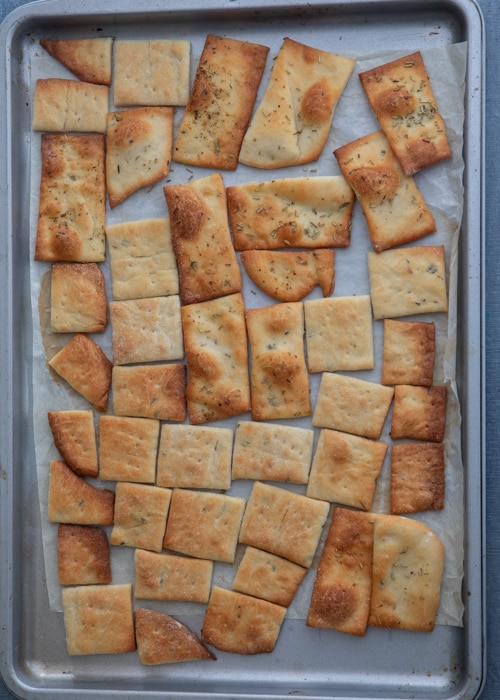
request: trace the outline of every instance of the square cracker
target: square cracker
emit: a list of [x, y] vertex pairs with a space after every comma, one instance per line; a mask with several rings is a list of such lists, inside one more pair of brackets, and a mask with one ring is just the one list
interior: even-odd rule
[[247, 505], [240, 533], [240, 542], [285, 558], [307, 568], [311, 566], [319, 541], [320, 536], [329, 511], [329, 503], [297, 494], [280, 487], [255, 481]]
[[55, 446], [59, 452], [64, 462], [79, 476], [97, 477], [99, 470], [96, 437], [93, 413], [91, 410], [71, 410], [67, 411], [48, 411], [48, 421], [52, 434]]
[[78, 333], [48, 362], [49, 366], [73, 388], [94, 406], [98, 411], [105, 412], [107, 408], [108, 398], [111, 383], [112, 371], [112, 364], [100, 347], [86, 334]]
[[136, 598], [155, 600], [169, 600], [207, 603], [209, 599], [213, 569], [213, 561], [169, 554], [158, 553], [136, 548], [134, 557], [135, 571], [135, 584], [134, 593]]
[[171, 549], [189, 556], [232, 563], [234, 561], [241, 521], [245, 507], [245, 502], [243, 498], [214, 493], [184, 489], [174, 489], [163, 545], [165, 549]]
[[155, 483], [156, 473], [156, 460], [160, 426], [159, 421], [154, 419], [108, 415], [100, 416], [99, 430], [100, 478], [104, 480], [149, 483]]
[[317, 400], [312, 420], [314, 426], [326, 428], [349, 433], [363, 437], [379, 439], [394, 395], [394, 388], [348, 376], [325, 372], [321, 377]]
[[341, 173], [355, 192], [365, 217], [372, 246], [377, 253], [386, 249], [412, 242], [434, 232], [436, 228], [435, 221], [426, 203], [413, 178], [404, 174], [383, 132], [378, 131], [348, 143], [334, 151]]
[[446, 272], [443, 246], [417, 246], [385, 251], [379, 254], [368, 252], [368, 269], [374, 319], [391, 318], [424, 313], [443, 312], [448, 311], [448, 303], [446, 285]]
[[197, 424], [228, 418], [250, 410], [250, 384], [248, 364], [247, 332], [245, 323], [243, 295], [239, 293], [180, 307], [187, 364], [189, 371], [186, 395], [190, 423]]
[[359, 78], [371, 106], [405, 174], [412, 175], [424, 168], [451, 157], [451, 151], [446, 132], [445, 122], [439, 112], [434, 94], [421, 53], [418, 51], [360, 73]]
[[275, 647], [287, 608], [273, 603], [237, 592], [214, 586], [206, 612], [201, 633], [201, 640], [223, 651], [249, 655], [263, 653], [271, 653]]
[[323, 428], [320, 432], [313, 460], [306, 495], [312, 497], [370, 511], [376, 486], [376, 481], [380, 473], [388, 446], [386, 443]]
[[164, 297], [152, 297], [109, 302], [110, 319], [112, 328], [112, 342], [114, 365], [163, 361], [179, 360], [184, 357], [184, 353], [179, 296], [173, 295]]
[[161, 552], [168, 512], [172, 494], [171, 490], [150, 485], [124, 482], [117, 482], [116, 489], [114, 523], [110, 538], [110, 545], [126, 546]]
[[248, 546], [238, 566], [232, 586], [233, 590], [267, 600], [285, 607], [289, 607], [306, 573], [307, 569], [295, 563], [264, 551]]
[[40, 44], [49, 54], [67, 68], [82, 81], [106, 85], [111, 85], [113, 39], [109, 36], [90, 39], [69, 39], [59, 40], [41, 39]]
[[232, 479], [254, 479], [264, 481], [278, 481], [303, 484], [307, 483], [312, 458], [314, 435], [314, 431], [305, 428], [271, 423], [256, 423], [252, 421], [238, 421], [235, 432], [232, 465]]
[[138, 607], [135, 614], [135, 625], [138, 655], [141, 663], [145, 665], [153, 665], [200, 660], [215, 660], [216, 656], [199, 641], [197, 636], [184, 625], [165, 613]]
[[111, 583], [112, 579], [111, 570], [109, 545], [106, 533], [103, 528], [83, 525], [65, 524], [60, 524], [58, 528], [57, 544], [58, 564], [58, 580], [61, 585], [83, 585]]
[[347, 247], [350, 242], [351, 223], [355, 199], [354, 192], [341, 175], [329, 176], [286, 178], [240, 184], [227, 187], [228, 214], [236, 250], [265, 250], [288, 247], [316, 248]]
[[321, 154], [329, 133], [334, 110], [353, 70], [355, 63], [353, 59], [344, 57], [303, 44], [286, 37], [274, 61], [269, 81], [262, 99], [256, 109], [244, 138], [240, 154], [240, 162], [254, 167], [271, 168], [290, 166], [317, 160]]
[[52, 522], [85, 525], [113, 525], [115, 494], [111, 489], [98, 488], [87, 482], [84, 478], [77, 475], [63, 462], [58, 460], [53, 460], [50, 464], [50, 471], [48, 497], [48, 521]]
[[230, 428], [163, 424], [161, 430], [161, 434], [157, 462], [157, 473], [156, 482], [158, 486], [198, 489], [228, 490], [231, 485], [231, 459], [233, 443], [233, 432]]
[[228, 224], [226, 198], [224, 184], [220, 173], [213, 173], [185, 184], [167, 185], [163, 189], [170, 216], [171, 237], [179, 274], [180, 293], [183, 304], [191, 304], [242, 291], [241, 273], [233, 246]]
[[174, 115], [172, 107], [137, 107], [137, 108], [108, 113], [107, 120], [106, 183], [110, 207], [114, 208], [139, 189], [154, 184], [169, 174], [173, 140], [173, 121]]
[[302, 302], [290, 302], [259, 308], [247, 309], [245, 313], [251, 353], [251, 410], [253, 420], [268, 420], [308, 416], [311, 412], [309, 379], [304, 352], [304, 311]]
[[252, 111], [264, 69], [269, 48], [255, 43], [209, 34], [206, 39], [194, 79], [193, 87], [182, 118], [174, 148], [174, 161], [219, 170], [236, 170], [240, 148]]
[[135, 651], [136, 646], [132, 600], [132, 585], [128, 583], [121, 584], [71, 587], [63, 589], [62, 596], [64, 622], [66, 633], [67, 650], [70, 655], [115, 654]]
[[392, 449], [390, 493], [391, 497], [391, 513], [396, 514], [412, 513], [430, 510], [440, 510], [444, 508], [445, 486], [445, 462], [444, 447], [442, 443], [405, 443], [394, 445]]
[[384, 319], [383, 359], [382, 372], [382, 384], [389, 385], [403, 384], [425, 386], [430, 387], [433, 382], [433, 378], [435, 359], [435, 324], [431, 322], [404, 321], [389, 319]]
[[128, 367], [114, 366], [112, 374], [112, 393], [114, 414], [122, 416], [131, 416], [183, 422], [186, 417], [186, 366], [182, 364], [166, 364], [136, 365]]
[[371, 299], [366, 295], [305, 300], [304, 304], [305, 322], [305, 331], [308, 367], [310, 372], [374, 369], [374, 355]]
[[372, 581], [374, 524], [371, 514], [335, 507], [330, 527], [319, 562], [306, 621], [306, 626], [333, 629], [359, 636], [365, 636], [369, 616]]
[[406, 385], [397, 385], [395, 389], [391, 429], [391, 436], [392, 440], [405, 439], [412, 439], [433, 442], [442, 442], [446, 426], [447, 386], [437, 386], [425, 387]]
[[51, 314], [50, 318], [52, 331], [65, 333], [70, 332], [94, 333], [104, 331], [107, 324], [107, 299], [104, 276], [99, 266], [95, 263], [53, 263], [51, 270]]
[[105, 179], [105, 140], [102, 134], [41, 134], [41, 173], [38, 218], [34, 260], [41, 261], [101, 262], [105, 260], [105, 232], [106, 210]]
[[150, 218], [107, 225], [106, 232], [109, 252], [112, 292], [115, 300], [132, 299], [174, 295], [179, 293], [179, 284], [177, 268], [170, 233], [170, 222], [168, 218]]
[[55, 132], [93, 132], [105, 134], [107, 117], [109, 106], [109, 90], [108, 86], [61, 78], [41, 78], [36, 81], [33, 111], [32, 127], [34, 131]]
[[129, 40], [121, 39], [115, 41], [113, 65], [113, 92], [114, 104], [119, 107], [142, 105], [147, 106], [180, 106], [186, 104], [189, 96], [190, 55], [190, 42], [185, 40], [160, 39], [146, 40]]
[[372, 593], [369, 625], [380, 627], [429, 632], [433, 630], [440, 599], [440, 593], [444, 562], [444, 547], [440, 539], [429, 527], [414, 519], [395, 515], [375, 514]]

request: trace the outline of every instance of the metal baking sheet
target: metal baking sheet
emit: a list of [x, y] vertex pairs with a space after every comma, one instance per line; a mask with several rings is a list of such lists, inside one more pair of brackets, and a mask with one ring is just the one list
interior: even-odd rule
[[[199, 0], [130, 3], [110, 1], [104, 5], [92, 0], [49, 0], [25, 5], [6, 18], [0, 30], [3, 139], [0, 154], [0, 191], [3, 215], [0, 254], [2, 293], [0, 300], [1, 335], [0, 508], [0, 670], [10, 690], [22, 698], [148, 697], [225, 698], [304, 696], [314, 698], [477, 698], [484, 678], [483, 509], [483, 346], [482, 337], [483, 291], [483, 93], [484, 43], [481, 13], [471, 0], [441, 2], [388, 0], [384, 2], [292, 2], [240, 0], [210, 3]], [[47, 593], [33, 427], [33, 334], [30, 280], [30, 211], [33, 207], [31, 105], [33, 70], [40, 52], [38, 42], [42, 36], [183, 37], [199, 43], [208, 32], [244, 38], [277, 47], [285, 35], [337, 53], [355, 54], [437, 48], [468, 42], [464, 140], [464, 210], [459, 247], [457, 382], [462, 404], [462, 450], [465, 478], [465, 550], [463, 596], [465, 605], [464, 626], [438, 625], [431, 635], [370, 628], [364, 639], [306, 628], [301, 619], [286, 619], [275, 652], [250, 658], [220, 653], [216, 664], [184, 664], [154, 668], [141, 667], [135, 656], [74, 658], [67, 656], [61, 612], [52, 612]], [[189, 620], [199, 630], [202, 618]]]

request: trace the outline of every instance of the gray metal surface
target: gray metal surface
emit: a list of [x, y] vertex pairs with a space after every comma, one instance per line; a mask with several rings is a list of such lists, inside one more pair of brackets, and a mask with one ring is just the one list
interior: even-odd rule
[[[20, 7], [3, 26], [0, 44], [2, 52], [1, 94], [6, 94], [5, 133], [0, 152], [0, 189], [2, 207], [0, 328], [0, 332], [2, 412], [0, 427], [1, 463], [0, 540], [2, 556], [0, 574], [0, 671], [13, 692], [23, 698], [145, 697], [285, 697], [291, 695], [338, 698], [476, 698], [483, 680], [483, 588], [484, 448], [483, 281], [484, 265], [483, 152], [484, 38], [479, 12], [472, 2], [387, 1], [383, 2], [265, 2], [246, 0], [207, 3], [197, 0], [131, 3], [51, 0]], [[27, 58], [40, 33], [71, 25], [75, 30], [111, 28], [114, 34], [136, 28], [141, 32], [171, 21], [198, 25], [200, 30], [231, 33], [231, 27], [251, 24], [254, 32], [265, 32], [270, 24], [280, 25], [280, 33], [306, 27], [311, 36], [318, 32], [341, 31], [346, 51], [405, 47], [410, 35], [422, 48], [465, 40], [470, 42], [466, 132], [466, 203], [461, 255], [460, 333], [462, 342], [458, 362], [464, 405], [464, 459], [467, 471], [467, 550], [465, 590], [466, 616], [464, 629], [438, 627], [431, 636], [371, 629], [364, 640], [343, 637], [338, 644], [323, 644], [320, 637], [298, 621], [286, 621], [282, 643], [273, 655], [248, 659], [221, 654], [215, 669], [190, 665], [150, 670], [141, 669], [127, 657], [74, 659], [66, 655], [61, 615], [49, 613], [45, 585], [31, 419], [29, 272], [28, 220], [29, 152], [25, 135], [30, 129], [30, 116], [26, 108]]]

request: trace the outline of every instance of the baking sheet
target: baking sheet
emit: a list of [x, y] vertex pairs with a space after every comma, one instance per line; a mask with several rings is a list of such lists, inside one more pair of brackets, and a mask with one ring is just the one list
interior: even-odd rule
[[[137, 683], [145, 684], [149, 692], [155, 692], [155, 684], [166, 678], [179, 684], [177, 689], [189, 692], [200, 675], [212, 681], [216, 678], [221, 692], [230, 692], [239, 677], [246, 678], [246, 682], [238, 692], [247, 693], [253, 688], [261, 692], [271, 692], [269, 669], [280, 668], [286, 678], [286, 682], [277, 671], [272, 684], [277, 690], [284, 681], [284, 688], [291, 688], [288, 684], [293, 677], [293, 683], [305, 693], [339, 697], [345, 692], [352, 697], [374, 697], [381, 689], [388, 693], [408, 693], [409, 698], [415, 696], [430, 697], [436, 692], [444, 692], [445, 687], [454, 691], [459, 684], [458, 679], [462, 678], [466, 642], [470, 640], [469, 633], [444, 626], [433, 633], [432, 638], [418, 639], [418, 635], [409, 636], [402, 633], [388, 633], [393, 653], [393, 659], [380, 658], [378, 646], [380, 639], [388, 641], [386, 631], [372, 629], [359, 646], [345, 636], [317, 634], [315, 639], [313, 633], [303, 627], [303, 609], [293, 609], [291, 620], [286, 624], [280, 637], [279, 647], [270, 659], [242, 660], [223, 655], [223, 665], [216, 670], [191, 666], [189, 670], [170, 669], [154, 670], [144, 677], [144, 669], [131, 668], [123, 681], [132, 692], [137, 688]], [[274, 9], [261, 10], [260, 20], [247, 16], [245, 20], [231, 12], [221, 15], [213, 11], [213, 16], [203, 7], [204, 22], [188, 21], [182, 16], [176, 18], [180, 23], [174, 35], [178, 38], [180, 27], [182, 38], [189, 38], [193, 43], [193, 69], [204, 37], [211, 29], [231, 36], [254, 39], [271, 46], [275, 54], [284, 35], [289, 35], [306, 43], [347, 55], [360, 56], [359, 46], [362, 46], [367, 68], [391, 57], [387, 51], [380, 51], [381, 45], [385, 49], [397, 45], [396, 50], [399, 56], [419, 48], [440, 54], [450, 52], [449, 44], [464, 45], [456, 39], [463, 39], [466, 34], [457, 32], [456, 18], [430, 16], [439, 21], [432, 25], [425, 13], [414, 13], [405, 7], [391, 16], [386, 24], [376, 12], [372, 18], [375, 22], [366, 22], [367, 17], [360, 10], [362, 6], [355, 2], [349, 5], [359, 11], [354, 14], [341, 14], [336, 4], [312, 3], [308, 9], [300, 8], [301, 15], [294, 18], [288, 13], [274, 15]], [[343, 108], [347, 117], [352, 113], [347, 89], [336, 111], [331, 135], [324, 152], [329, 155], [329, 160], [306, 167], [310, 174], [322, 174], [322, 168], [328, 169], [335, 165], [331, 152], [334, 147], [368, 131], [369, 122], [365, 131], [359, 131], [360, 123], [349, 118], [341, 119]], [[47, 28], [42, 21], [31, 28], [29, 39], [24, 38], [23, 49], [30, 49], [23, 59], [25, 67], [29, 62], [29, 69], [23, 73], [27, 80], [23, 87], [28, 104], [32, 85], [37, 72], [46, 70], [43, 63], [47, 60], [36, 46], [36, 40], [48, 32]], [[64, 659], [65, 665], [71, 668], [70, 674], [75, 684], [74, 692], [83, 690], [88, 682], [94, 684], [102, 675], [102, 663], [99, 659], [94, 670], [80, 660], [69, 659], [65, 656], [64, 644], [56, 644], [60, 656], [48, 666], [53, 669]], [[150, 15], [143, 16], [140, 23], [128, 24], [132, 13], [123, 8], [113, 22], [113, 35], [148, 37], [159, 33], [158, 22], [153, 20]], [[162, 194], [158, 187], [148, 193], [147, 202], [152, 211], [141, 209], [141, 215], [137, 216], [137, 194], [116, 210], [116, 215], [126, 220], [151, 215], [165, 215], [166, 211]], [[439, 217], [444, 215], [447, 221], [460, 221], [462, 211], [451, 212], [442, 206], [442, 194], [436, 190], [432, 181], [426, 185], [424, 177], [423, 190], [425, 195], [436, 201], [431, 202]], [[342, 256], [348, 251], [339, 251], [337, 259], [337, 283], [335, 295], [355, 293], [368, 293], [366, 273], [357, 279], [364, 279], [365, 288], [353, 290], [347, 277], [342, 280]], [[461, 595], [456, 598], [456, 591], [462, 587], [453, 586], [452, 613], [440, 611], [440, 621], [454, 625], [462, 624]], [[58, 587], [54, 582], [54, 561], [50, 562], [52, 549], [47, 545], [44, 549], [50, 563], [47, 567], [49, 604], [52, 609], [58, 609]], [[39, 393], [39, 385], [36, 379], [45, 373], [43, 353], [35, 357], [32, 368], [35, 379], [34, 406], [37, 400], [47, 401], [47, 395]], [[29, 165], [36, 163], [37, 138], [25, 128], [22, 134], [29, 147]], [[238, 175], [243, 181], [267, 179], [268, 173], [251, 169], [238, 168]], [[118, 660], [111, 670], [107, 668], [101, 683], [102, 688], [122, 674], [122, 660]], [[179, 181], [204, 175], [206, 171], [195, 171], [188, 176], [184, 167], [174, 163], [172, 178], [179, 177]], [[88, 7], [82, 19], [95, 28], [104, 17]], [[72, 36], [80, 35], [81, 30], [62, 22], [57, 31], [58, 36], [65, 33]], [[30, 211], [32, 223], [37, 192], [35, 181], [30, 180], [28, 188], [32, 196]], [[34, 429], [38, 454], [43, 450], [43, 428], [39, 426]], [[454, 514], [461, 521], [461, 494], [453, 493]], [[47, 532], [43, 516], [45, 484], [42, 478], [40, 487], [43, 532]], [[462, 542], [458, 542], [458, 559], [451, 566], [461, 579], [460, 556]], [[261, 304], [262, 298], [247, 289], [247, 297], [255, 307]], [[363, 227], [358, 210], [353, 234], [362, 236]], [[454, 378], [454, 366], [442, 365], [442, 377]], [[37, 348], [37, 312], [35, 309], [33, 340]], [[260, 669], [264, 683], [254, 683], [253, 674]], [[439, 673], [428, 671], [431, 667], [435, 669], [436, 659], [435, 654], [439, 648]], [[361, 650], [364, 657], [362, 664], [353, 664], [352, 653], [358, 658]], [[329, 654], [334, 654], [337, 660], [334, 671], [330, 670]], [[38, 573], [43, 574], [46, 561], [38, 557]], [[460, 80], [454, 81], [453, 77], [445, 72], [445, 77], [460, 90]], [[364, 51], [373, 44], [375, 49], [371, 58]], [[452, 226], [446, 233], [452, 233], [450, 241], [458, 242]], [[37, 296], [36, 283], [32, 287], [34, 309]], [[46, 598], [43, 589], [37, 601], [38, 605]], [[329, 23], [326, 28], [319, 25], [326, 16]], [[48, 440], [46, 447], [47, 457], [50, 456], [51, 447]], [[379, 9], [389, 10], [391, 3], [385, 3]], [[467, 101], [471, 99], [470, 85], [467, 85]], [[52, 74], [56, 75], [59, 69], [52, 63]], [[119, 556], [126, 559], [128, 554], [121, 549]], [[463, 319], [459, 319], [459, 333], [463, 328]], [[189, 617], [195, 628], [199, 620]], [[36, 170], [30, 169], [31, 176], [36, 180]], [[60, 619], [55, 624], [61, 636]], [[225, 183], [229, 185], [230, 177], [224, 174]], [[380, 335], [375, 339], [380, 352]], [[30, 251], [27, 268], [33, 270], [29, 263], [32, 258]], [[45, 633], [52, 627], [45, 621]], [[470, 229], [465, 228], [465, 236], [470, 237]], [[26, 406], [29, 426], [30, 406]], [[351, 79], [349, 86], [360, 87]], [[360, 259], [356, 264], [361, 268], [364, 262]], [[389, 32], [391, 24], [398, 32]], [[468, 239], [464, 249], [469, 249], [470, 243]], [[304, 662], [303, 645], [307, 648]], [[466, 530], [466, 539], [470, 537], [470, 530]], [[212, 26], [208, 25], [205, 19], [212, 20]], [[466, 522], [466, 527], [470, 528], [470, 518]], [[420, 659], [415, 670], [415, 658]], [[462, 254], [465, 245], [460, 241]], [[471, 408], [467, 400], [465, 410]], [[363, 35], [357, 31], [363, 26]], [[109, 218], [110, 223], [120, 219]], [[459, 366], [459, 384], [462, 379]], [[424, 666], [419, 665], [425, 656]], [[289, 173], [283, 169], [281, 176]], [[460, 663], [456, 663], [458, 656], [462, 659]], [[35, 410], [35, 416], [40, 416], [39, 411]], [[116, 24], [119, 18], [124, 24]], [[344, 132], [343, 124], [349, 124]], [[440, 39], [429, 39], [435, 35]], [[336, 39], [333, 46], [332, 35]], [[38, 530], [38, 522], [33, 529]], [[93, 30], [86, 27], [87, 33]], [[442, 645], [444, 639], [446, 651]], [[248, 8], [255, 3], [248, 3]], [[423, 186], [420, 178], [418, 184]], [[367, 246], [360, 249], [366, 251]]]

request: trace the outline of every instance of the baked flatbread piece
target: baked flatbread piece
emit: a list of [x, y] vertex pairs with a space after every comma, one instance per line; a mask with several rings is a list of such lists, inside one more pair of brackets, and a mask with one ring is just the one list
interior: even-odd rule
[[156, 460], [160, 428], [160, 421], [153, 419], [107, 415], [101, 415], [99, 422], [99, 442], [100, 476], [101, 480], [147, 483], [155, 483], [156, 475]]
[[391, 514], [401, 514], [419, 512], [429, 510], [440, 510], [444, 508], [445, 488], [445, 457], [443, 443], [401, 443], [393, 446], [391, 461], [391, 484], [390, 488], [391, 508]]
[[451, 151], [446, 132], [444, 120], [439, 112], [434, 94], [421, 53], [417, 51], [359, 74], [361, 84], [383, 130], [406, 175], [412, 175], [424, 168], [451, 157]]
[[135, 571], [135, 584], [134, 593], [135, 597], [141, 599], [186, 601], [190, 602], [207, 603], [209, 598], [214, 561], [170, 554], [158, 553], [136, 548], [134, 557]]
[[405, 384], [430, 387], [433, 383], [433, 378], [435, 359], [435, 324], [431, 322], [408, 321], [385, 319], [384, 324], [382, 377], [382, 384], [389, 385]]
[[169, 174], [173, 140], [173, 107], [139, 107], [137, 108], [108, 113], [107, 120], [106, 183], [110, 207], [114, 208], [139, 189], [154, 184]]
[[57, 261], [80, 262], [101, 262], [105, 260], [105, 228], [106, 206], [105, 181], [105, 142], [102, 134], [41, 134], [41, 175], [38, 219], [34, 260], [53, 262]]
[[112, 373], [112, 393], [114, 414], [122, 416], [132, 416], [182, 422], [186, 419], [186, 366], [178, 363], [164, 364], [136, 365], [132, 366], [114, 366]]
[[70, 410], [66, 411], [48, 411], [48, 421], [52, 434], [55, 446], [59, 452], [64, 462], [79, 476], [97, 477], [99, 470], [96, 436], [93, 414], [92, 410]]
[[111, 583], [112, 579], [111, 570], [109, 545], [106, 533], [103, 528], [84, 525], [66, 524], [60, 524], [58, 528], [57, 543], [58, 567], [58, 580], [61, 585], [83, 585]]
[[302, 44], [286, 37], [273, 64], [270, 79], [263, 97], [255, 112], [244, 138], [240, 154], [240, 162], [252, 166], [266, 169], [300, 164], [318, 160], [329, 133], [334, 110], [352, 72], [355, 64], [354, 60]]
[[262, 77], [269, 48], [259, 44], [208, 34], [195, 76], [191, 93], [182, 118], [174, 148], [174, 160], [181, 163], [220, 170], [236, 170], [241, 145], [254, 105], [259, 85]]
[[71, 332], [92, 333], [104, 332], [107, 324], [107, 299], [104, 276], [99, 266], [95, 263], [53, 263], [51, 270], [51, 331], [65, 333]]
[[110, 537], [110, 545], [126, 546], [161, 552], [167, 517], [172, 495], [171, 490], [151, 485], [125, 482], [117, 482], [116, 487], [114, 522]]
[[447, 395], [448, 391], [446, 386], [437, 386], [425, 387], [406, 385], [397, 385], [395, 389], [391, 429], [391, 436], [392, 440], [405, 439], [412, 439], [433, 442], [443, 442], [446, 424]]
[[61, 39], [57, 40], [41, 39], [40, 44], [51, 56], [57, 60], [81, 80], [85, 82], [107, 85], [111, 85], [112, 69], [112, 56], [113, 40], [110, 36], [91, 39]]
[[50, 464], [50, 472], [48, 498], [48, 522], [88, 525], [112, 525], [114, 517], [114, 509], [115, 493], [109, 489], [98, 488], [87, 482], [84, 478], [77, 475], [63, 462], [58, 460], [52, 460]]
[[106, 134], [106, 121], [109, 105], [109, 90], [108, 86], [60, 78], [39, 78], [36, 82], [33, 110], [32, 127], [34, 131], [55, 132], [94, 132], [102, 134]]

